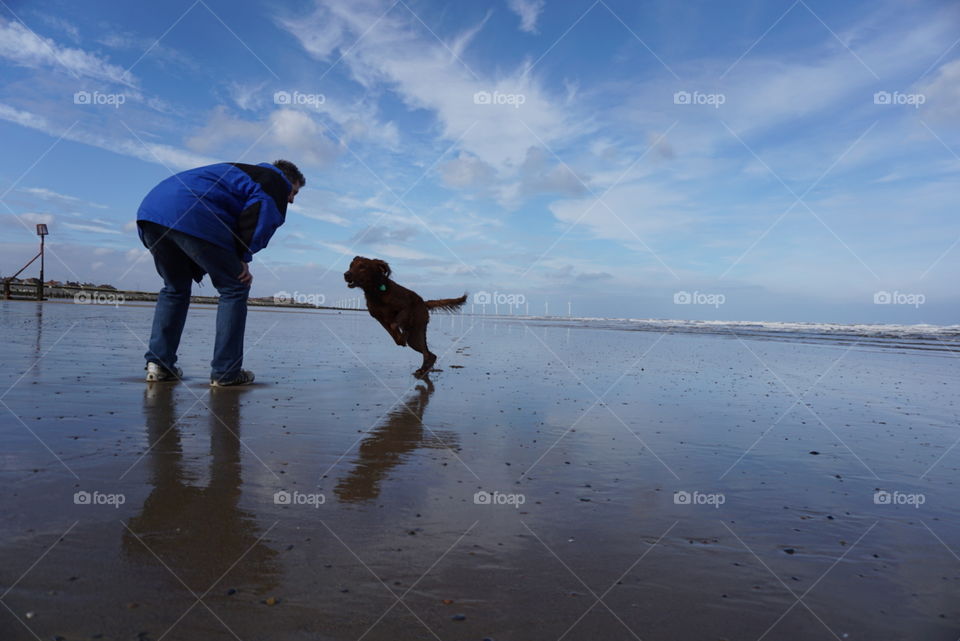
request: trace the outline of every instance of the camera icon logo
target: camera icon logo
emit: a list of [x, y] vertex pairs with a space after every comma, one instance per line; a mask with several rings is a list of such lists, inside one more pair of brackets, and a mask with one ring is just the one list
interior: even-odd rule
[[280, 291], [275, 294], [273, 298], [276, 303], [285, 303], [290, 302], [291, 298], [290, 293], [285, 291]]
[[874, 104], [881, 105], [887, 105], [892, 103], [892, 96], [890, 92], [884, 91], [879, 91], [874, 93]]
[[86, 491], [79, 491], [74, 494], [73, 500], [75, 504], [80, 505], [90, 505], [92, 497], [91, 493]]
[[675, 304], [691, 304], [692, 300], [692, 297], [690, 293], [686, 291], [679, 291], [674, 294], [673, 299]]
[[687, 104], [691, 104], [691, 94], [686, 91], [678, 91], [673, 94], [673, 100], [674, 104], [683, 105]]
[[292, 98], [290, 93], [286, 91], [278, 91], [274, 93], [273, 99], [275, 104], [282, 105], [287, 105], [291, 104]]
[[874, 299], [874, 304], [892, 304], [892, 296], [890, 292], [886, 291], [879, 291], [874, 294], [873, 301]]
[[886, 505], [891, 504], [892, 495], [889, 491], [880, 490], [874, 493], [874, 503], [880, 505]]
[[90, 92], [86, 91], [79, 91], [74, 93], [73, 100], [75, 104], [91, 104], [91, 96]]
[[291, 494], [284, 490], [279, 490], [274, 495], [274, 503], [278, 505], [291, 505]]
[[478, 91], [473, 96], [473, 100], [475, 104], [482, 105], [488, 105], [492, 103], [492, 97], [490, 92], [484, 91]]
[[691, 504], [691, 494], [687, 491], [683, 490], [679, 490], [674, 493], [673, 500], [675, 504], [682, 505], [687, 505]]
[[492, 297], [490, 293], [486, 291], [479, 291], [474, 296], [474, 303], [480, 305], [486, 305], [491, 303]]
[[478, 505], [487, 505], [491, 504], [492, 500], [492, 495], [488, 492], [483, 491], [479, 491], [474, 494], [474, 503]]

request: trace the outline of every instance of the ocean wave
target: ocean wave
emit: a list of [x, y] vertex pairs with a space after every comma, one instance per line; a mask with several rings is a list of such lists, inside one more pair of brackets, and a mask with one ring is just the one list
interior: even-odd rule
[[870, 345], [897, 346], [951, 351], [960, 350], [960, 325], [904, 324], [884, 324], [760, 321], [689, 320], [585, 317], [518, 316], [483, 316], [491, 319], [563, 326], [628, 331], [647, 331], [669, 333], [725, 334], [736, 337], [768, 338], [784, 340], [827, 341], [843, 343], [860, 342]]

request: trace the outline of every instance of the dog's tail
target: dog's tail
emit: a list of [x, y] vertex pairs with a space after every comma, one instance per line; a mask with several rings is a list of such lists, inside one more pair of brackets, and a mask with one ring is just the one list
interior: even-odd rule
[[429, 300], [425, 302], [429, 310], [433, 311], [437, 310], [441, 311], [452, 312], [458, 311], [467, 300], [467, 294], [465, 294], [458, 298], [447, 299]]

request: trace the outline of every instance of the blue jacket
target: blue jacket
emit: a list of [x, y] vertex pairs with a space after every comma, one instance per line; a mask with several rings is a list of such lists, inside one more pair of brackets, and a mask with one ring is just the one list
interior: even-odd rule
[[202, 239], [235, 252], [246, 262], [250, 262], [253, 254], [266, 246], [276, 229], [284, 223], [288, 198], [293, 187], [280, 170], [269, 163], [254, 165], [238, 163], [219, 163], [181, 172], [164, 180], [151, 190], [140, 205], [137, 216], [137, 221], [150, 221]]

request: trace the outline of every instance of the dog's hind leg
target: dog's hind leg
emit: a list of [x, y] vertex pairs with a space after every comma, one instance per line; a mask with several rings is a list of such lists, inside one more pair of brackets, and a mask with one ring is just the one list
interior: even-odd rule
[[427, 374], [433, 366], [437, 359], [436, 355], [429, 351], [426, 340], [426, 325], [412, 330], [408, 335], [408, 345], [413, 349], [419, 352], [423, 355], [423, 362], [420, 368], [413, 375], [421, 377]]

